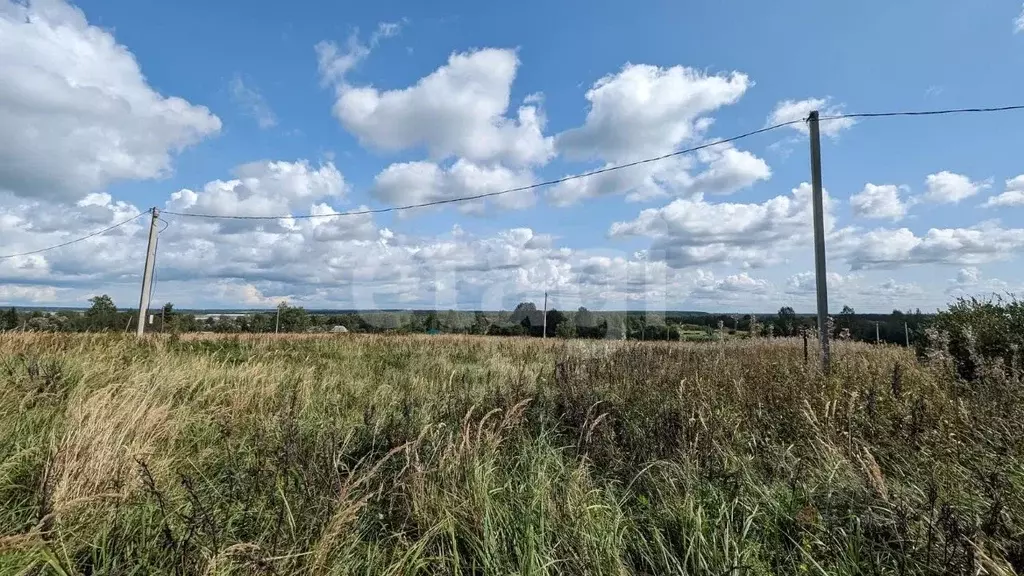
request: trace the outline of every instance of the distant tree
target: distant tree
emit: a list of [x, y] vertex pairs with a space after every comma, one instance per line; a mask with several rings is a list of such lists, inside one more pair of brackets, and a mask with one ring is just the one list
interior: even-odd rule
[[87, 328], [90, 330], [107, 330], [115, 328], [115, 324], [117, 321], [117, 309], [111, 298], [108, 295], [104, 294], [90, 299], [91, 306], [85, 313], [87, 321]]
[[282, 302], [279, 307], [280, 311], [280, 332], [304, 332], [310, 326], [310, 318], [308, 312], [302, 307], [293, 307]]
[[431, 311], [426, 316], [423, 322], [423, 326], [424, 330], [429, 331], [440, 331], [440, 323], [437, 316], [435, 312]]
[[576, 313], [573, 319], [576, 335], [581, 338], [592, 338], [597, 339], [604, 338], [607, 332], [608, 324], [606, 320], [599, 319], [597, 315], [591, 312], [586, 307], [580, 307]]
[[524, 321], [529, 320], [537, 311], [536, 305], [532, 302], [520, 302], [513, 311], [509, 320], [512, 324], [518, 324], [522, 325]]
[[855, 318], [855, 310], [851, 307], [847, 305], [844, 305], [840, 313], [840, 318], [839, 325], [840, 329], [845, 329], [852, 332], [854, 328]]
[[627, 335], [625, 320], [620, 316], [614, 316], [606, 321], [606, 332], [605, 337], [609, 339], [621, 340], [626, 339]]
[[492, 324], [484, 313], [479, 311], [474, 313], [474, 317], [473, 324], [471, 328], [472, 333], [482, 335], [487, 334], [489, 329]]
[[574, 320], [569, 317], [565, 317], [558, 325], [555, 333], [560, 338], [573, 338], [577, 336], [577, 329]]
[[18, 328], [19, 324], [19, 318], [15, 308], [12, 307], [4, 313], [2, 318], [0, 318], [0, 329], [7, 330], [13, 330]]
[[597, 326], [596, 318], [586, 307], [580, 307], [577, 312], [574, 319], [575, 325], [579, 327], [591, 328]]
[[547, 330], [547, 336], [553, 336], [557, 334], [559, 326], [566, 321], [566, 315], [553, 308], [547, 312], [547, 320], [546, 324]]
[[793, 307], [785, 306], [779, 309], [775, 323], [775, 328], [773, 332], [781, 336], [788, 336], [796, 334], [797, 317]]
[[170, 302], [166, 302], [162, 308], [162, 312], [163, 316], [168, 317], [168, 318], [172, 316], [174, 312], [174, 305]]

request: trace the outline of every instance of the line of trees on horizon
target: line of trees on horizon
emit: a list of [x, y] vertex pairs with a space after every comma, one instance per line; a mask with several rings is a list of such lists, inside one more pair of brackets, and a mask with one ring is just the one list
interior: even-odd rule
[[[545, 313], [532, 302], [521, 302], [511, 311], [488, 312], [446, 311], [384, 311], [329, 313], [312, 313], [303, 308], [283, 303], [274, 311], [239, 314], [201, 315], [180, 312], [169, 302], [159, 309], [150, 309], [147, 331], [165, 333], [202, 332], [229, 333], [300, 333], [341, 331], [359, 333], [448, 333], [505, 336], [545, 336]], [[816, 314], [796, 314], [793, 308], [784, 305], [775, 315], [759, 317], [753, 314], [724, 314], [689, 312], [650, 313], [639, 311], [595, 312], [582, 307], [574, 311], [547, 310], [546, 336], [565, 338], [655, 340], [709, 340], [727, 337], [791, 337], [816, 329]], [[119, 310], [107, 294], [89, 299], [90, 307], [84, 311], [22, 311], [12, 308], [0, 313], [0, 330], [22, 330], [56, 332], [91, 332], [130, 331], [135, 324], [135, 312]], [[909, 336], [913, 342], [922, 333], [932, 315], [896, 310], [889, 314], [857, 314], [850, 306], [844, 306], [839, 314], [832, 317], [833, 337], [865, 341], [876, 341], [904, 344]]]

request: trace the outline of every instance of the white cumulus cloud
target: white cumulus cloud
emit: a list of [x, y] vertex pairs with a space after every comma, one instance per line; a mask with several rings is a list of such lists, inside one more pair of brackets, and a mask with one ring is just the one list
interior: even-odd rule
[[995, 223], [989, 222], [966, 228], [929, 229], [923, 236], [919, 236], [907, 228], [874, 230], [858, 235], [847, 249], [844, 255], [854, 269], [869, 268], [888, 268], [912, 264], [977, 264], [1008, 259], [1024, 246], [1024, 229], [1003, 228]]
[[965, 199], [974, 196], [991, 185], [985, 182], [975, 182], [966, 176], [947, 171], [942, 171], [938, 173], [928, 175], [925, 180], [926, 192], [921, 198], [923, 201], [944, 204], [955, 204]]
[[893, 185], [878, 185], [867, 183], [862, 191], [850, 197], [850, 204], [855, 215], [866, 218], [879, 219], [886, 219], [897, 221], [905, 217], [910, 205], [900, 197], [900, 187]]
[[[811, 185], [803, 183], [786, 196], [778, 196], [761, 203], [709, 203], [702, 198], [692, 199], [679, 199], [661, 208], [643, 210], [635, 220], [613, 223], [608, 234], [613, 237], [641, 236], [651, 238], [652, 242], [649, 252], [653, 257], [666, 260], [672, 267], [683, 267], [718, 262], [730, 262], [736, 264], [756, 265], [773, 260], [781, 252], [807, 240], [811, 233]], [[826, 231], [833, 228], [832, 204], [826, 194]]]
[[221, 130], [220, 120], [203, 106], [194, 105], [180, 98], [163, 96], [149, 86], [133, 54], [107, 31], [89, 24], [83, 12], [59, 0], [35, 0], [25, 3], [0, 0], [0, 62], [4, 63], [3, 80], [0, 84], [0, 134], [0, 188], [21, 195], [69, 201], [118, 181], [156, 178], [170, 172], [173, 154]]
[[1017, 207], [1024, 206], [1024, 175], [1020, 175], [1006, 181], [1005, 186], [1005, 191], [998, 195], [988, 198], [983, 205], [985, 207]]
[[354, 86], [339, 78], [338, 67], [346, 68], [336, 51], [320, 47], [321, 70], [326, 79], [334, 84], [337, 98], [333, 108], [334, 114], [345, 128], [357, 136], [363, 144], [386, 151], [395, 151], [423, 147], [434, 158], [462, 157], [475, 162], [502, 162], [521, 165], [546, 163], [553, 155], [552, 139], [543, 135], [545, 120], [542, 110], [535, 104], [520, 105], [514, 119], [506, 116], [510, 103], [510, 90], [519, 66], [518, 56], [514, 50], [488, 48], [464, 53], [453, 53], [446, 64], [407, 88], [381, 91], [371, 86]]
[[[379, 200], [393, 206], [412, 205], [463, 198], [529, 186], [535, 181], [529, 170], [515, 170], [501, 166], [483, 166], [461, 159], [447, 168], [431, 162], [413, 162], [392, 164], [376, 176], [371, 194]], [[510, 209], [523, 209], [534, 204], [534, 195], [531, 189], [493, 196], [489, 200], [501, 208]], [[488, 199], [458, 203], [458, 209], [469, 212], [480, 212]]]
[[737, 101], [752, 84], [747, 75], [737, 72], [711, 75], [696, 69], [679, 66], [668, 68], [639, 64], [629, 64], [617, 73], [600, 78], [585, 94], [590, 106], [584, 125], [561, 133], [557, 138], [558, 149], [568, 157], [578, 159], [600, 159], [618, 163], [670, 152], [681, 143], [701, 137], [712, 122], [705, 115]]

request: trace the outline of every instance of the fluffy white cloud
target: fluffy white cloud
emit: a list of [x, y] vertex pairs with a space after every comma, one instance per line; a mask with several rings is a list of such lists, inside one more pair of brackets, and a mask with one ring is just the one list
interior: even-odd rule
[[738, 100], [752, 84], [746, 75], [736, 72], [727, 74], [709, 75], [702, 71], [681, 66], [661, 68], [655, 66], [629, 64], [618, 73], [600, 78], [585, 95], [591, 106], [584, 125], [559, 134], [556, 141], [559, 151], [574, 159], [599, 159], [619, 163], [669, 152], [681, 143], [701, 137], [712, 122], [705, 115]]
[[[527, 170], [515, 170], [500, 166], [482, 166], [460, 159], [450, 166], [443, 167], [431, 162], [414, 162], [393, 164], [377, 175], [371, 193], [378, 200], [393, 206], [412, 205], [467, 197], [529, 186], [534, 183], [533, 175]], [[532, 189], [498, 195], [486, 200], [462, 202], [458, 204], [459, 209], [468, 212], [481, 212], [487, 200], [504, 209], [522, 209], [533, 205], [535, 199]]]
[[[816, 273], [808, 271], [793, 275], [788, 278], [786, 292], [792, 294], [804, 294], [816, 292]], [[827, 290], [831, 293], [849, 285], [858, 278], [853, 275], [844, 275], [833, 272], [826, 272], [826, 279]]]
[[946, 293], [955, 296], [972, 296], [998, 294], [1014, 291], [1012, 286], [1005, 281], [995, 278], [988, 278], [976, 267], [970, 266], [960, 269], [957, 273], [949, 282]]
[[768, 281], [752, 277], [746, 272], [727, 276], [719, 281], [713, 273], [698, 269], [693, 294], [697, 299], [718, 298], [723, 297], [723, 293], [735, 295], [745, 298], [766, 293], [773, 288]]
[[1024, 206], [1024, 175], [1020, 175], [1006, 181], [1006, 190], [999, 195], [990, 197], [983, 205], [985, 207], [1011, 207]]
[[237, 167], [234, 171], [235, 178], [227, 181], [215, 180], [207, 183], [200, 192], [183, 189], [172, 194], [167, 206], [168, 210], [180, 212], [244, 216], [271, 216], [309, 210], [315, 200], [326, 198], [343, 199], [347, 187], [342, 175], [333, 164], [329, 162], [315, 168], [303, 159], [296, 162], [270, 161], [254, 162]]
[[920, 198], [926, 202], [941, 203], [958, 203], [963, 200], [977, 194], [982, 190], [988, 188], [989, 184], [985, 182], [973, 182], [966, 176], [946, 171], [942, 171], [935, 174], [931, 174], [926, 177], [926, 193]]
[[254, 118], [261, 129], [271, 128], [277, 124], [277, 118], [264, 97], [258, 90], [246, 84], [240, 75], [235, 75], [228, 84], [229, 92], [232, 98], [244, 113]]
[[[716, 148], [702, 150], [696, 157], [677, 157], [650, 164], [640, 165], [564, 182], [550, 189], [547, 195], [551, 202], [559, 206], [572, 205], [583, 199], [625, 193], [627, 201], [636, 202], [671, 196], [691, 197], [704, 194], [728, 195], [770, 178], [772, 173], [765, 161], [750, 153], [724, 145]], [[703, 163], [702, 169], [694, 175], [689, 172], [697, 166], [697, 162]]]
[[900, 198], [900, 188], [894, 185], [875, 185], [868, 182], [862, 191], [850, 197], [850, 204], [855, 215], [866, 218], [900, 220], [905, 217], [909, 207], [908, 203]]
[[435, 158], [461, 157], [476, 162], [502, 162], [521, 165], [546, 163], [553, 155], [553, 140], [543, 135], [545, 120], [542, 110], [535, 104], [525, 104], [518, 109], [516, 118], [505, 117], [510, 103], [510, 91], [520, 62], [514, 50], [488, 49], [452, 54], [447, 63], [412, 86], [402, 89], [381, 91], [371, 86], [358, 87], [349, 84], [342, 75], [352, 66], [346, 56], [331, 45], [318, 46], [321, 72], [325, 79], [334, 84], [337, 98], [333, 108], [334, 114], [346, 129], [356, 135], [363, 144], [389, 151], [423, 147]]
[[980, 270], [976, 267], [966, 267], [968, 268], [963, 268], [958, 271], [956, 278], [957, 283], [962, 284], [976, 284], [980, 279], [981, 275]]
[[56, 301], [58, 297], [58, 289], [52, 286], [32, 285], [0, 284], [0, 301], [13, 302], [47, 303]]
[[[43, 199], [23, 199], [8, 193], [0, 193], [0, 236], [5, 239], [2, 255], [30, 252], [76, 239], [126, 220], [140, 213], [137, 208], [126, 202], [113, 200], [107, 193], [91, 194], [73, 204], [59, 203]], [[43, 285], [61, 285], [69, 282], [101, 278], [115, 278], [138, 272], [137, 265], [140, 248], [127, 240], [144, 229], [143, 218], [138, 218], [103, 235], [94, 237], [50, 252], [0, 259], [0, 282], [22, 283], [30, 281]]]
[[[821, 117], [842, 115], [843, 111], [843, 105], [832, 105], [830, 98], [811, 98], [803, 100], [786, 100], [779, 102], [770, 114], [766, 122], [766, 127], [787, 122], [806, 119], [812, 111], [818, 110]], [[836, 137], [841, 132], [852, 127], [857, 122], [852, 118], [841, 118], [830, 120], [823, 120], [819, 122], [819, 131], [822, 136]], [[791, 125], [792, 128], [806, 135], [809, 131], [808, 125], [802, 121]]]
[[[853, 304], [855, 308], [859, 309], [865, 306], [876, 311], [888, 311], [883, 308], [897, 304], [908, 304], [906, 298], [920, 295], [924, 292], [918, 285], [889, 278], [881, 281], [858, 274], [845, 275], [829, 271], [827, 275], [827, 286], [830, 305], [830, 310], [834, 313], [840, 306]], [[809, 271], [796, 274], [788, 279], [785, 293], [799, 303], [811, 309], [815, 307], [816, 279], [815, 273]]]
[[[677, 199], [663, 208], [643, 210], [633, 221], [613, 223], [609, 232], [611, 237], [644, 236], [653, 239], [650, 251], [652, 257], [662, 258], [675, 268], [717, 262], [728, 262], [756, 265], [774, 260], [780, 252], [790, 248], [809, 238], [811, 234], [811, 186], [804, 182], [787, 196], [778, 196], [760, 204], [710, 203], [702, 199]], [[832, 230], [831, 202], [826, 193], [826, 230]]]
[[1014, 32], [1017, 33], [1024, 31], [1024, 11], [1023, 9], [1019, 16], [1014, 19]]
[[861, 294], [864, 296], [871, 296], [878, 297], [890, 302], [900, 298], [905, 298], [918, 296], [923, 292], [920, 286], [912, 282], [905, 283], [897, 281], [893, 279], [889, 279], [870, 289], [862, 290]]
[[853, 269], [872, 268], [889, 268], [901, 265], [934, 263], [953, 264], [975, 264], [1008, 259], [1024, 245], [1024, 229], [1005, 229], [994, 223], [984, 223], [968, 228], [931, 229], [923, 236], [917, 236], [908, 228], [874, 230], [857, 236], [850, 246], [844, 248], [844, 255]]
[[132, 53], [105, 30], [90, 25], [82, 12], [60, 0], [44, 0], [22, 3], [0, 0], [0, 62], [4, 62], [4, 80], [0, 84], [0, 179], [0, 188], [25, 197], [41, 197], [70, 201], [120, 180], [147, 179], [161, 176], [170, 170], [172, 154], [220, 130], [220, 120], [204, 107], [194, 105], [180, 98], [162, 96], [148, 85]]

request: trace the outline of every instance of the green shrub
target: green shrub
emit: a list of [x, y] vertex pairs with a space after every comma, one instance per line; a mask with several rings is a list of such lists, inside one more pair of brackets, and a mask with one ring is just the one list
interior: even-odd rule
[[1020, 367], [1020, 351], [1024, 342], [1024, 304], [1011, 295], [1005, 299], [999, 296], [984, 299], [974, 298], [960, 298], [945, 311], [940, 312], [936, 317], [930, 335], [922, 342], [923, 346], [942, 349], [951, 355], [958, 374], [961, 378], [969, 381], [979, 379], [983, 365], [1003, 370], [1007, 375], [1017, 375]]

